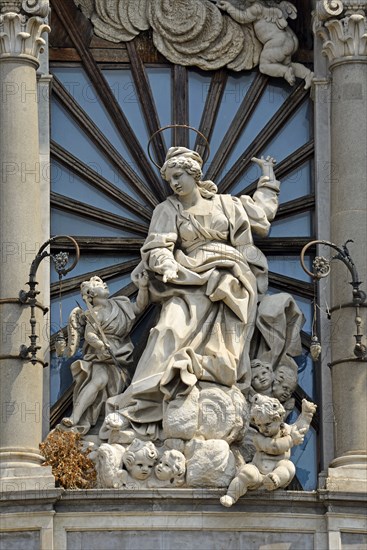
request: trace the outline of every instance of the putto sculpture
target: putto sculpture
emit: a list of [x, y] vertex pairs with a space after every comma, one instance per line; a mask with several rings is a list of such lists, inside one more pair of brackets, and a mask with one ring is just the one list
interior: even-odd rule
[[234, 0], [230, 1], [192, 0], [178, 0], [171, 2], [164, 0], [118, 0], [114, 2], [107, 0], [73, 0], [93, 24], [95, 33], [106, 40], [114, 42], [130, 41], [144, 30], [152, 29], [154, 45], [168, 60], [179, 65], [196, 66], [205, 70], [214, 70], [224, 67], [236, 71], [249, 70], [259, 65], [259, 70], [266, 75], [283, 78], [292, 86], [297, 77], [305, 80], [305, 89], [310, 87], [313, 73], [303, 65], [292, 61], [292, 57], [298, 49], [298, 39], [288, 25], [287, 20], [297, 18], [297, 10], [293, 4], [284, 0]]
[[251, 411], [251, 421], [258, 430], [253, 439], [256, 450], [254, 457], [250, 463], [244, 465], [240, 468], [236, 477], [231, 481], [226, 495], [222, 496], [220, 500], [221, 504], [227, 507], [231, 506], [243, 495], [249, 490], [253, 490], [263, 487], [269, 491], [289, 485], [295, 474], [295, 467], [290, 458], [290, 450], [293, 446], [303, 443], [304, 437], [309, 428], [312, 417], [316, 410], [316, 406], [304, 399], [302, 403], [302, 412], [295, 423], [290, 425], [284, 423], [285, 410], [278, 400], [273, 398], [255, 394]]
[[286, 357], [288, 364], [279, 364], [274, 372], [271, 364], [257, 359], [251, 361], [251, 389], [252, 393], [257, 393], [263, 395], [271, 396], [277, 398], [284, 406], [286, 413], [285, 419], [291, 413], [295, 405], [295, 400], [291, 397], [297, 385], [297, 365]]
[[142, 272], [136, 280], [140, 288], [136, 303], [131, 303], [129, 299], [125, 297], [110, 298], [108, 287], [99, 277], [95, 276], [81, 284], [81, 292], [83, 299], [87, 306], [87, 310], [83, 311], [81, 307], [74, 308], [70, 314], [68, 328], [68, 344], [67, 355], [73, 356], [78, 349], [81, 338], [84, 338], [83, 359], [74, 361], [71, 366], [72, 375], [75, 381], [73, 400], [73, 411], [71, 416], [63, 418], [60, 428], [71, 427], [80, 433], [85, 434], [96, 424], [102, 407], [107, 398], [117, 394], [124, 390], [129, 377], [129, 368], [132, 363], [132, 355], [133, 347], [129, 335], [137, 314], [143, 311], [148, 304], [148, 276]]
[[265, 74], [276, 77], [283, 77], [290, 85], [294, 85], [297, 77], [305, 80], [305, 89], [310, 88], [313, 75], [313, 72], [302, 64], [292, 62], [292, 55], [298, 50], [298, 39], [287, 23], [288, 18], [293, 19], [297, 18], [297, 11], [294, 5], [287, 1], [273, 2], [266, 2], [262, 0], [246, 0], [238, 7], [227, 1], [221, 0], [217, 4], [220, 9], [228, 13], [232, 19], [243, 25], [252, 24], [255, 36], [262, 45], [259, 61], [259, 71]]
[[[174, 193], [155, 208], [146, 240], [141, 249], [141, 261], [132, 274], [132, 279], [139, 288], [136, 304], [125, 298], [110, 298], [105, 284], [98, 276], [82, 284], [82, 294], [88, 309], [75, 308], [70, 317], [69, 349], [75, 352], [80, 337], [84, 334], [84, 358], [73, 363], [71, 367], [76, 381], [72, 416], [62, 421], [62, 429], [83, 432], [86, 441], [94, 447], [91, 455], [96, 465], [98, 486], [119, 488], [204, 487], [229, 488], [221, 504], [230, 505], [249, 489], [262, 486], [272, 490], [289, 484], [295, 471], [289, 457], [291, 447], [302, 442], [316, 407], [306, 403], [299, 420], [288, 427], [283, 421], [295, 405], [291, 396], [297, 381], [297, 366], [293, 358], [301, 353], [300, 332], [304, 317], [292, 297], [284, 293], [268, 295], [267, 259], [254, 243], [254, 234], [266, 237], [278, 206], [279, 183], [274, 176], [274, 158], [252, 158], [262, 171], [254, 196], [219, 195], [215, 183], [202, 178], [202, 159], [196, 151], [183, 147], [170, 147], [160, 172]], [[149, 333], [148, 340], [134, 371], [131, 365], [132, 345], [128, 334], [138, 314], [150, 301], [159, 307], [159, 318]], [[270, 452], [270, 438], [275, 441], [276, 452]]]

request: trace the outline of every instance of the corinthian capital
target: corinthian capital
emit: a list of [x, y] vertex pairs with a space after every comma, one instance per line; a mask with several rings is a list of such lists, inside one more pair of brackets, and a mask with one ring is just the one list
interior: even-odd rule
[[26, 14], [30, 14], [35, 15], [42, 17], [47, 17], [49, 10], [49, 0], [0, 0], [0, 13], [11, 13], [9, 12], [17, 13], [22, 12]]
[[45, 20], [49, 12], [49, 5], [48, 0], [25, 0], [21, 1], [9, 0], [0, 0], [0, 60], [17, 57], [38, 63], [38, 58], [46, 42], [41, 35], [46, 32], [51, 31]]
[[318, 0], [314, 14], [314, 32], [323, 40], [322, 50], [323, 54], [327, 56], [330, 62], [347, 57], [351, 57], [356, 56], [360, 57], [367, 56], [367, 0]]
[[324, 21], [329, 19], [333, 17], [338, 17], [343, 13], [344, 9], [343, 0], [318, 0], [316, 4], [315, 12], [314, 13], [314, 17], [320, 21]]

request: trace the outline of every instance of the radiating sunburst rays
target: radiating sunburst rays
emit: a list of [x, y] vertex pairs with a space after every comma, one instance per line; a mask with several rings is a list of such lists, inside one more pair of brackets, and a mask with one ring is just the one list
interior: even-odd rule
[[[224, 70], [209, 73], [168, 64], [147, 67], [142, 61], [134, 41], [126, 43], [130, 64], [105, 66], [98, 64], [76, 28], [71, 12], [63, 9], [61, 3], [54, 3], [54, 7], [82, 61], [80, 65], [53, 66], [53, 108], [51, 153], [53, 168], [51, 200], [53, 233], [69, 233], [77, 239], [81, 248], [81, 260], [77, 271], [70, 274], [61, 287], [65, 325], [68, 312], [79, 298], [79, 286], [84, 279], [97, 274], [107, 281], [113, 294], [134, 297], [136, 290], [130, 279], [130, 274], [139, 261], [139, 250], [147, 233], [153, 208], [169, 194], [169, 189], [147, 157], [146, 147], [150, 136], [166, 123], [194, 125], [211, 141], [211, 155], [205, 168], [205, 178], [215, 180], [221, 193], [250, 194], [256, 189], [257, 169], [251, 162], [251, 157], [277, 153], [278, 161], [275, 172], [284, 185], [280, 195], [281, 204], [269, 238], [256, 240], [257, 244], [269, 257], [269, 280], [271, 292], [283, 291], [292, 292], [306, 316], [310, 315], [313, 286], [295, 265], [295, 260], [305, 243], [313, 238], [313, 213], [315, 201], [311, 172], [314, 147], [310, 122], [310, 101], [301, 83], [292, 89], [255, 71], [236, 76]], [[184, 128], [159, 134], [153, 143], [153, 153], [158, 164], [162, 164], [168, 146], [180, 144], [194, 147], [203, 155], [203, 144]], [[314, 399], [312, 365], [306, 364], [295, 396], [299, 408], [303, 397]], [[138, 323], [133, 335], [141, 351], [156, 312], [151, 306]], [[55, 333], [60, 328], [56, 319], [57, 300], [60, 293], [59, 281], [53, 280], [51, 287], [53, 323]], [[71, 394], [68, 390], [53, 408], [52, 417], [55, 422], [71, 403]], [[306, 360], [310, 341], [306, 325], [302, 337]], [[58, 249], [69, 249], [66, 243], [57, 243]], [[317, 416], [312, 426], [317, 429]]]

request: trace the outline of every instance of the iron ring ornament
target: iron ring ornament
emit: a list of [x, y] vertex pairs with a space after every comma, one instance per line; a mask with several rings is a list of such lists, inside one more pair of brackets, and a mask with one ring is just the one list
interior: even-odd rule
[[151, 144], [156, 135], [168, 129], [182, 128], [194, 131], [205, 143], [206, 151], [205, 157], [203, 154], [203, 166], [210, 156], [210, 147], [208, 139], [201, 132], [195, 128], [191, 126], [184, 124], [174, 124], [172, 125], [168, 125], [158, 129], [157, 131], [152, 134], [148, 142], [147, 151], [149, 157], [153, 164], [160, 170], [163, 167], [156, 163], [152, 157], [150, 149], [151, 148]]
[[[360, 314], [360, 306], [365, 307], [366, 293], [359, 288], [361, 284], [355, 264], [351, 256], [347, 245], [354, 241], [349, 238], [341, 247], [331, 242], [323, 240], [317, 240], [311, 241], [304, 246], [301, 252], [300, 259], [301, 265], [304, 271], [317, 283], [320, 279], [329, 276], [331, 269], [331, 261], [336, 260], [342, 261], [346, 266], [351, 274], [352, 278], [351, 284], [353, 288], [352, 295], [352, 305], [356, 311], [355, 321], [356, 327], [356, 334], [354, 335], [356, 342], [354, 349], [355, 360], [366, 360], [367, 356], [367, 347], [362, 342], [363, 335], [361, 331], [362, 320]], [[305, 265], [305, 255], [308, 249], [316, 245], [324, 245], [337, 251], [337, 254], [333, 256], [330, 260], [322, 256], [316, 256], [313, 262], [313, 269], [312, 273]], [[316, 334], [312, 334], [311, 343], [311, 355], [317, 359], [321, 351], [321, 347]]]
[[[26, 283], [29, 287], [29, 291], [21, 290], [19, 293], [19, 301], [24, 305], [29, 305], [31, 309], [30, 326], [31, 324], [30, 346], [21, 345], [19, 356], [23, 359], [29, 360], [32, 364], [41, 363], [46, 367], [48, 365], [37, 358], [37, 351], [42, 348], [36, 344], [38, 337], [35, 332], [36, 326], [35, 308], [37, 307], [37, 302], [36, 297], [40, 293], [35, 287], [39, 284], [36, 280], [36, 274], [39, 266], [43, 259], [49, 257], [53, 260], [55, 268], [59, 276], [60, 282], [62, 277], [74, 269], [78, 262], [80, 257], [80, 251], [79, 246], [75, 239], [66, 235], [58, 235], [51, 238], [43, 244], [38, 251], [31, 265], [30, 269], [28, 282]], [[73, 244], [75, 251], [75, 257], [68, 268], [69, 254], [62, 251], [54, 255], [46, 250], [48, 246], [60, 240], [68, 240]]]

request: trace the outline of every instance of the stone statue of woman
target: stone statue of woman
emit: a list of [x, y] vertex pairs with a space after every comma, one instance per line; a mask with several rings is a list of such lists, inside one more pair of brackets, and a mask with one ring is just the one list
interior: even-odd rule
[[151, 329], [146, 347], [137, 366], [132, 382], [125, 392], [107, 401], [105, 422], [100, 433], [102, 439], [108, 438], [112, 430], [124, 431], [132, 436], [152, 439], [163, 439], [162, 422], [166, 405], [181, 396], [188, 395], [194, 387], [199, 388], [204, 384], [227, 388], [235, 386], [243, 391], [251, 385], [249, 349], [254, 327], [258, 300], [267, 290], [267, 264], [264, 254], [254, 245], [253, 234], [266, 237], [278, 206], [279, 182], [275, 179], [272, 158], [251, 159], [263, 169], [254, 196], [234, 197], [217, 193], [217, 187], [212, 181], [202, 181], [202, 159], [198, 153], [184, 147], [170, 147], [161, 171], [162, 176], [169, 184], [173, 193], [154, 210], [147, 238], [141, 250], [142, 261], [133, 274], [133, 280], [146, 270], [150, 279], [150, 298], [161, 307], [159, 319], [155, 327]]

